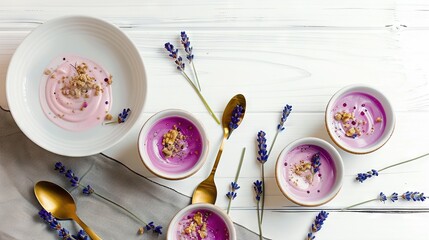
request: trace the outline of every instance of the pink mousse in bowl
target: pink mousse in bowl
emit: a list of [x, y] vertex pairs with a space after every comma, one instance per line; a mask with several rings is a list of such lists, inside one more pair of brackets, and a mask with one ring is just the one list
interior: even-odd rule
[[343, 163], [340, 155], [334, 147], [324, 140], [316, 138], [302, 138], [291, 143], [282, 151], [278, 158], [275, 171], [277, 184], [282, 192], [288, 199], [297, 204], [304, 206], [318, 206], [324, 204], [333, 199], [340, 189], [342, 184], [343, 174]]
[[328, 132], [334, 142], [342, 149], [352, 153], [363, 154], [372, 152], [378, 149], [385, 144], [392, 134], [394, 129], [395, 121], [394, 113], [390, 103], [384, 95], [375, 89], [367, 86], [359, 85], [351, 85], [340, 90], [334, 95], [328, 104], [325, 115], [325, 121]]
[[203, 203], [198, 203], [187, 206], [176, 214], [171, 221], [167, 233], [167, 240], [236, 240], [236, 232], [233, 223], [226, 213], [215, 205]]
[[157, 176], [167, 179], [173, 180], [182, 179], [190, 176], [199, 170], [204, 163], [207, 155], [209, 144], [202, 124], [191, 114], [182, 110], [165, 110], [157, 113], [148, 120], [141, 129], [138, 141], [138, 147], [140, 156], [147, 169]]

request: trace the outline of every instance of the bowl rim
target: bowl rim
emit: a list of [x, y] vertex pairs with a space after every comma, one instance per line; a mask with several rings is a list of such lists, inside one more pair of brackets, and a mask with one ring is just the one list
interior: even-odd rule
[[[137, 147], [139, 154], [140, 159], [145, 167], [153, 174], [159, 177], [169, 180], [178, 180], [183, 179], [189, 177], [197, 172], [204, 164], [206, 160], [208, 154], [209, 148], [209, 143], [205, 129], [202, 123], [191, 113], [187, 111], [180, 109], [167, 109], [158, 112], [154, 114], [145, 122], [140, 131], [138, 136]], [[193, 123], [197, 128], [201, 136], [203, 144], [201, 154], [196, 164], [190, 169], [186, 171], [180, 173], [174, 174], [165, 172], [158, 169], [153, 165], [147, 153], [144, 143], [146, 135], [152, 126], [158, 121], [167, 117], [174, 117], [172, 116], [180, 117], [184, 118]]]
[[236, 232], [233, 221], [232, 220], [222, 209], [217, 206], [213, 204], [207, 203], [194, 203], [196, 204], [191, 204], [182, 209], [178, 211], [170, 221], [167, 232], [166, 237], [167, 240], [173, 240], [174, 238], [174, 230], [175, 226], [179, 220], [179, 219], [183, 217], [184, 213], [197, 209], [202, 209], [211, 211], [219, 215], [224, 221], [227, 226], [229, 233], [230, 239], [228, 240], [235, 240], [237, 239]]
[[[375, 151], [379, 149], [386, 144], [391, 137], [395, 129], [396, 119], [391, 102], [388, 99], [384, 94], [375, 88], [369, 85], [361, 84], [353, 84], [344, 87], [337, 91], [331, 98], [328, 103], [326, 107], [325, 114], [325, 126], [330, 137], [335, 144], [341, 149], [350, 153], [357, 154], [367, 154]], [[367, 147], [360, 147], [358, 148], [349, 146], [345, 144], [337, 139], [329, 126], [329, 111], [337, 100], [341, 97], [345, 95], [354, 92], [358, 92], [370, 95], [380, 102], [387, 118], [391, 120], [386, 123], [385, 129], [379, 140], [374, 144]]]
[[[300, 138], [294, 141], [289, 144], [282, 150], [277, 159], [275, 169], [275, 178], [278, 186], [283, 195], [291, 201], [296, 204], [307, 207], [312, 207], [319, 206], [325, 204], [333, 199], [339, 192], [341, 188], [343, 183], [344, 173], [344, 167], [342, 158], [338, 151], [331, 144], [324, 140], [319, 138], [311, 137], [303, 137], [305, 138]], [[285, 156], [293, 149], [301, 145], [314, 145], [323, 148], [331, 157], [336, 169], [336, 177], [335, 182], [329, 194], [322, 198], [318, 200], [312, 201], [304, 201], [296, 198], [291, 194], [288, 193], [286, 185], [287, 184], [283, 176], [282, 170], [283, 164], [281, 163]]]

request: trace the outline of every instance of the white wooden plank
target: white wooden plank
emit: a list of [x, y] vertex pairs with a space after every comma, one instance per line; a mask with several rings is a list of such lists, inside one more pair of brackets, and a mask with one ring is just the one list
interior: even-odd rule
[[0, 28], [9, 27], [8, 23], [23, 23], [18, 26], [27, 29], [48, 19], [68, 14], [79, 14], [90, 15], [105, 18], [119, 25], [147, 28], [153, 28], [190, 27], [202, 29], [211, 28], [223, 29], [258, 28], [276, 28], [281, 29], [288, 26], [307, 27], [383, 27], [393, 21], [396, 8], [395, 1], [390, 0], [373, 1], [369, 0], [359, 1], [342, 1], [332, 0], [320, 2], [309, 0], [302, 1], [284, 0], [275, 0], [262, 2], [255, 0], [225, 1], [201, 1], [185, 0], [178, 2], [173, 2], [168, 0], [156, 1], [127, 1], [126, 3], [115, 1], [89, 1], [80, 0], [69, 2], [50, 0], [46, 0], [42, 3], [26, 0], [6, 1], [2, 0], [2, 4], [0, 21], [6, 24], [0, 24]]
[[[288, 102], [294, 105], [296, 110], [302, 112], [321, 112], [332, 95], [343, 86], [354, 83], [370, 84], [381, 89], [391, 99], [396, 111], [429, 111], [429, 86], [427, 77], [429, 70], [427, 58], [429, 47], [425, 42], [429, 36], [429, 31], [404, 31], [400, 33], [387, 30], [373, 31], [300, 30], [262, 32], [254, 31], [229, 32], [193, 31], [189, 33], [195, 46], [196, 64], [204, 94], [214, 110], [220, 114], [229, 98], [240, 91], [248, 97], [250, 112], [276, 112], [278, 107]], [[198, 101], [195, 105], [196, 96], [192, 89], [177, 71], [163, 48], [165, 42], [174, 40], [178, 44], [178, 31], [155, 32], [149, 31], [126, 31], [138, 47], [143, 57], [148, 72], [149, 90], [146, 107], [146, 112], [153, 112], [168, 108], [185, 108], [194, 112], [205, 112], [204, 106]], [[7, 32], [0, 34], [2, 45], [0, 49], [0, 86], [0, 103], [5, 106], [4, 84], [8, 63], [12, 53], [25, 33], [11, 34]], [[174, 97], [176, 101], [164, 101], [165, 95]]]

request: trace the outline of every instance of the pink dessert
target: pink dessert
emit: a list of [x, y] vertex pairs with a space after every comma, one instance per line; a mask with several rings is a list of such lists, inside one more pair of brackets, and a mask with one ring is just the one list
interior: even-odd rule
[[203, 147], [202, 137], [198, 129], [192, 122], [185, 118], [176, 116], [162, 118], [152, 125], [145, 139], [144, 143], [149, 159], [156, 168], [164, 172], [177, 174], [176, 173], [185, 172], [193, 168], [200, 158]]
[[333, 108], [329, 111], [332, 117], [332, 121], [330, 121], [334, 131], [334, 135], [333, 137], [351, 147], [356, 148], [363, 148], [373, 146], [381, 138], [386, 127], [386, 115], [382, 104], [374, 97], [365, 93], [359, 92], [351, 92], [341, 97], [334, 103]]
[[306, 201], [316, 201], [323, 198], [331, 193], [333, 187], [336, 180], [336, 171], [334, 163], [328, 152], [319, 146], [311, 145], [301, 145], [288, 152], [282, 161], [283, 167], [283, 177], [285, 178], [287, 190], [296, 199]]
[[185, 214], [180, 221], [179, 221], [175, 231], [176, 233], [175, 235], [177, 240], [202, 240], [200, 239], [209, 240], [226, 240], [230, 239], [228, 229], [226, 224], [224, 220], [217, 214], [209, 210], [194, 210]]
[[77, 56], [69, 55], [64, 55], [56, 58], [51, 62], [45, 70], [40, 89], [40, 100], [43, 111], [48, 118], [58, 126], [67, 130], [76, 131], [83, 131], [103, 122], [106, 114], [110, 111], [112, 103], [112, 93], [111, 89], [112, 77], [103, 67], [88, 59]]

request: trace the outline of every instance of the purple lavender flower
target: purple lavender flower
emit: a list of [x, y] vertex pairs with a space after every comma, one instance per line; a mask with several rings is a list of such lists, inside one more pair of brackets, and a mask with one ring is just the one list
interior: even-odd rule
[[118, 119], [118, 123], [124, 123], [128, 118], [131, 113], [131, 112], [130, 108], [126, 108], [128, 109], [123, 109], [123, 110], [120, 114], [119, 112]]
[[[68, 230], [62, 227], [61, 225], [55, 217], [53, 217], [51, 213], [42, 208], [39, 212], [38, 215], [48, 224], [50, 228], [57, 231], [59, 237], [64, 240], [71, 240], [73, 239]], [[83, 233], [79, 235], [83, 237], [82, 238], [78, 238], [74, 236], [72, 236], [78, 240], [88, 240], [88, 237], [85, 238], [85, 233], [81, 230], [82, 232]]]
[[231, 182], [231, 191], [226, 194], [226, 195], [229, 199], [233, 199], [232, 200], [236, 198], [237, 195], [236, 190], [237, 190], [241, 187], [235, 182]]
[[164, 46], [167, 51], [169, 52], [169, 56], [173, 59], [176, 65], [178, 70], [183, 71], [184, 71], [185, 67], [185, 65], [183, 62], [183, 61], [182, 57], [177, 55], [178, 51], [178, 49], [175, 49], [173, 45], [171, 43], [167, 42]]
[[153, 221], [151, 222], [149, 222], [145, 227], [146, 230], [148, 231], [152, 230], [152, 232], [160, 234], [162, 234], [162, 226], [158, 225], [159, 226], [155, 226]]
[[94, 194], [94, 189], [89, 185], [87, 185], [87, 186], [83, 188], [82, 192], [84, 195], [88, 195], [87, 196], [92, 194], [93, 192]]
[[67, 229], [63, 228], [58, 231], [58, 235], [61, 239], [66, 240], [73, 240], [72, 237]]
[[58, 163], [55, 163], [55, 170], [57, 170], [61, 173], [64, 173], [66, 169], [65, 170], [65, 166], [60, 162], [56, 162]]
[[64, 165], [60, 162], [56, 162], [58, 163], [55, 163], [55, 170], [57, 170], [60, 172], [58, 173], [64, 174], [66, 178], [68, 178], [71, 184], [71, 186], [75, 187], [78, 186], [79, 182], [79, 178], [75, 175], [73, 171], [70, 169], [66, 171], [66, 169]]
[[320, 159], [320, 155], [321, 154], [317, 153], [313, 155], [311, 159], [311, 163], [313, 175], [314, 174], [318, 172], [321, 165]]
[[325, 211], [321, 211], [316, 217], [314, 223], [313, 223], [311, 228], [313, 233], [320, 231], [324, 222], [327, 218], [329, 214]]
[[413, 200], [414, 201], [425, 201], [426, 197], [425, 195], [424, 197], [424, 193], [416, 192], [412, 192], [408, 191], [404, 193], [403, 192], [402, 197], [403, 199], [409, 201]]
[[284, 124], [286, 121], [292, 110], [292, 106], [287, 104], [284, 108], [282, 114], [282, 116], [280, 122], [277, 127], [278, 132], [279, 131], [283, 131], [285, 129]]
[[356, 176], [356, 180], [357, 180], [362, 183], [363, 182], [367, 179], [372, 177], [373, 176], [378, 176], [379, 174], [377, 170], [373, 169], [372, 170], [365, 173], [358, 173], [357, 178]]
[[244, 110], [243, 106], [237, 104], [233, 110], [232, 112], [230, 124], [229, 122], [229, 128], [230, 132], [229, 135], [230, 135], [232, 131], [238, 127], [238, 124], [241, 120], [242, 116], [244, 112]]
[[78, 235], [73, 235], [71, 236], [77, 240], [90, 240], [89, 238], [83, 230], [78, 230], [80, 231], [76, 234]]
[[255, 186], [253, 186], [255, 194], [255, 198], [258, 202], [260, 201], [263, 189], [262, 188], [262, 183], [264, 182], [257, 180], [252, 184]]
[[265, 133], [264, 131], [259, 131], [258, 136], [257, 134], [258, 151], [258, 155], [257, 160], [262, 164], [263, 164], [267, 161], [268, 157], [267, 147]]
[[393, 203], [394, 202], [398, 200], [398, 193], [394, 192], [390, 197], [390, 199]]
[[193, 53], [192, 52], [193, 48], [190, 45], [189, 37], [187, 35], [185, 31], [182, 31], [181, 34], [181, 42], [187, 54], [186, 58], [190, 61], [188, 62], [191, 63], [194, 57]]
[[238, 193], [231, 191], [233, 192], [229, 192], [226, 194], [227, 198], [232, 199], [232, 200], [236, 198], [237, 194]]
[[385, 202], [387, 200], [387, 196], [382, 192], [381, 191], [379, 195], [379, 199], [381, 202]]
[[231, 189], [234, 191], [240, 189], [240, 186], [235, 182], [231, 182]]
[[307, 235], [307, 239], [305, 240], [311, 240], [315, 239], [315, 237], [312, 232], [309, 232]]

